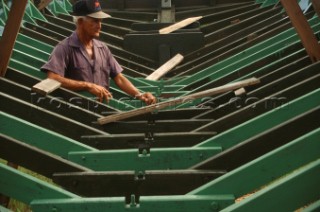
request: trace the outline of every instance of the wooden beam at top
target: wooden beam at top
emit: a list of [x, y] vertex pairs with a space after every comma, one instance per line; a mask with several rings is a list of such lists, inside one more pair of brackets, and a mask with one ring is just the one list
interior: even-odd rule
[[314, 9], [318, 15], [320, 19], [320, 1], [318, 0], [312, 0], [312, 4]]
[[8, 19], [4, 28], [4, 30], [0, 43], [1, 48], [0, 49], [0, 71], [1, 77], [4, 77], [7, 69], [14, 45], [16, 39], [20, 28], [20, 26], [28, 0], [13, 0], [12, 5], [10, 11], [8, 15]]
[[[20, 27], [21, 23], [28, 0], [13, 0], [12, 4], [5, 27], [3, 32], [2, 37], [0, 40], [0, 77], [4, 77], [5, 75], [13, 49], [15, 41], [17, 37]], [[0, 194], [0, 203], [6, 206], [8, 205], [10, 198]], [[10, 162], [8, 162], [8, 166], [15, 168], [19, 167], [18, 166]]]
[[[299, 6], [297, 1], [295, 0], [281, 0], [281, 2], [287, 13], [301, 40], [303, 45], [312, 61], [313, 62], [319, 61], [320, 59], [320, 47], [312, 29], [311, 28], [307, 20]], [[318, 1], [320, 0], [315, 0]]]

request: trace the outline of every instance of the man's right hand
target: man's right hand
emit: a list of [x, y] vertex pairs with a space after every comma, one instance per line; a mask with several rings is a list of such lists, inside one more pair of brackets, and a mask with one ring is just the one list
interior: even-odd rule
[[101, 103], [104, 99], [105, 99], [108, 103], [111, 98], [112, 98], [112, 94], [105, 88], [99, 85], [92, 83], [87, 82], [88, 86], [88, 92], [89, 92], [97, 97]]

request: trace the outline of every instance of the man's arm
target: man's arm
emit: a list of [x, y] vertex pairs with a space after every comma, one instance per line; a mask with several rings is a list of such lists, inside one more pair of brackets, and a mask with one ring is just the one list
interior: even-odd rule
[[156, 103], [156, 99], [152, 94], [148, 92], [141, 94], [139, 90], [122, 74], [120, 72], [114, 79], [115, 82], [118, 87], [125, 92], [130, 95], [139, 99], [149, 105], [152, 104]]
[[84, 90], [89, 92], [98, 97], [99, 101], [102, 102], [105, 98], [107, 102], [112, 96], [110, 92], [108, 90], [101, 86], [93, 83], [83, 81], [79, 81], [66, 78], [59, 75], [51, 71], [47, 71], [47, 77], [55, 80], [61, 83], [61, 86], [68, 89], [75, 91], [82, 91]]

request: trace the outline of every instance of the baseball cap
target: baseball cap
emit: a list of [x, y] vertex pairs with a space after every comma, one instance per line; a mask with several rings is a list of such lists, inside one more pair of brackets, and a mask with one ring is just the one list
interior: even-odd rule
[[98, 0], [78, 0], [73, 6], [73, 11], [72, 15], [77, 16], [88, 16], [94, 18], [99, 18], [99, 19], [111, 17], [110, 15], [103, 12], [101, 8], [100, 3]]

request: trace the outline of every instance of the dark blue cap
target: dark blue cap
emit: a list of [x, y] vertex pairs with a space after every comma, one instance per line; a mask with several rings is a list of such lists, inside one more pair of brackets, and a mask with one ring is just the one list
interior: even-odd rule
[[73, 6], [73, 11], [72, 15], [77, 16], [87, 16], [100, 19], [103, 18], [107, 18], [111, 16], [103, 12], [101, 8], [100, 3], [98, 0], [78, 0]]

